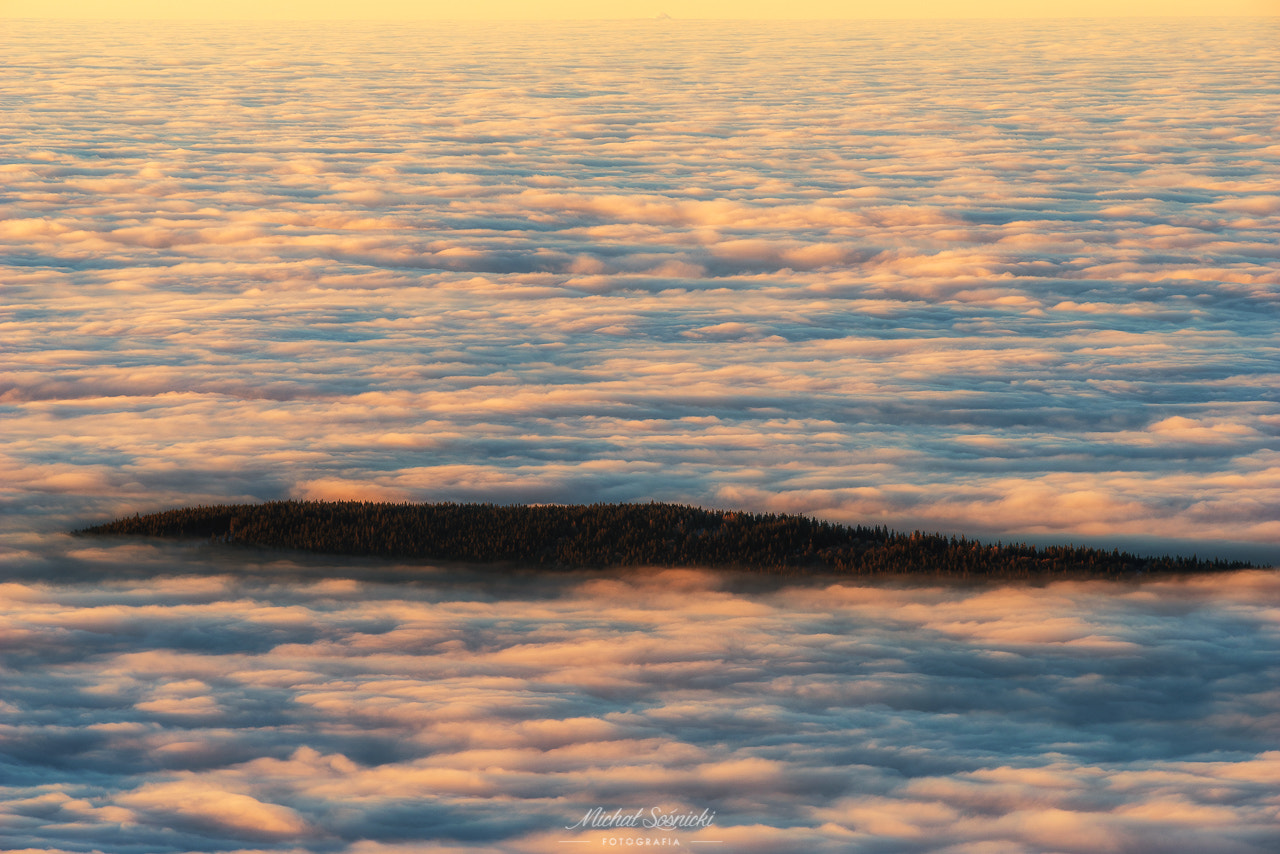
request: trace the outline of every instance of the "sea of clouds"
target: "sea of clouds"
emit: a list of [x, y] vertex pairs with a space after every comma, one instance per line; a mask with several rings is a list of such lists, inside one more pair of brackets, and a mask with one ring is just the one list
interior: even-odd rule
[[1280, 542], [1279, 383], [1280, 207], [1279, 22], [1218, 21], [314, 26], [5, 23], [0, 55], [0, 849], [128, 854], [256, 850], [326, 852], [596, 850], [633, 833], [565, 831], [592, 809], [715, 811], [713, 826], [679, 834], [684, 850], [735, 852], [1258, 854], [1280, 847], [1280, 582], [1266, 570], [1178, 582], [959, 588], [779, 583], [676, 570], [550, 578], [68, 538], [66, 530], [120, 514], [194, 503], [300, 498], [578, 502], [656, 499], [1003, 537], [1221, 545], [1273, 557]]
[[426, 25], [383, 27], [7, 23], [0, 80], [0, 233], [5, 311], [0, 317], [0, 501], [19, 526], [41, 528], [195, 501], [346, 497], [518, 501], [673, 500], [968, 533], [1280, 542], [1280, 409], [1275, 335], [1280, 277], [1280, 79], [1272, 56], [1280, 25], [1276, 20], [784, 24]]
[[[30, 538], [1, 583], [0, 843], [8, 850], [167, 854], [190, 851], [553, 853], [637, 848], [621, 840], [678, 839], [684, 851], [844, 854], [1265, 854], [1280, 844], [1280, 579], [1271, 570], [1142, 585], [1060, 583], [1045, 587], [902, 587], [820, 582], [767, 585], [761, 579], [681, 570], [556, 576], [241, 556], [201, 546], [112, 544], [49, 535]], [[570, 828], [594, 809], [712, 815], [711, 825], [690, 831]]]

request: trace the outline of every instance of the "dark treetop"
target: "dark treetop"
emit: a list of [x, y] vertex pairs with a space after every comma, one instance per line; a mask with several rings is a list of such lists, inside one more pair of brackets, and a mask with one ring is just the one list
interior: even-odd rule
[[986, 545], [974, 540], [917, 532], [906, 534], [880, 527], [844, 526], [802, 516], [718, 511], [664, 503], [571, 505], [415, 504], [285, 501], [253, 505], [200, 506], [126, 518], [84, 529], [81, 534], [200, 538], [248, 546], [412, 560], [430, 559], [481, 563], [514, 562], [551, 568], [661, 566], [746, 569], [774, 573], [828, 572], [859, 576], [933, 575], [957, 578], [1131, 577], [1136, 575], [1219, 571], [1250, 567], [1247, 563], [1179, 557], [1145, 558], [1122, 552], [1072, 546]]

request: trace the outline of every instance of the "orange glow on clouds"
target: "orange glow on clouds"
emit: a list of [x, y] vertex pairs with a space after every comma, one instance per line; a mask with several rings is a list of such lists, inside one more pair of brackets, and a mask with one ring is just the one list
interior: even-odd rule
[[[9, 316], [1, 318], [0, 533], [33, 522], [62, 531], [94, 519], [181, 504], [280, 498], [564, 502], [663, 500], [994, 537], [1170, 537], [1280, 544], [1280, 405], [1259, 391], [1276, 386], [1274, 236], [1280, 227], [1280, 163], [1270, 59], [1280, 20], [1067, 19], [1048, 21], [709, 23], [645, 22], [303, 26], [259, 29], [199, 23], [9, 21], [0, 49], [13, 74], [0, 87], [12, 139], [0, 161], [5, 193], [0, 235]], [[185, 709], [189, 700], [164, 696], [147, 701]]]

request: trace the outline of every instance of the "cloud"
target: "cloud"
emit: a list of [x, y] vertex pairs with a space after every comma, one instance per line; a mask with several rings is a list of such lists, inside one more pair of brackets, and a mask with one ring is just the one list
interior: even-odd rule
[[0, 616], [9, 687], [0, 737], [7, 776], [0, 809], [17, 847], [71, 851], [88, 839], [101, 850], [310, 850], [318, 844], [344, 853], [408, 844], [514, 852], [544, 849], [595, 806], [716, 814], [713, 825], [680, 839], [732, 841], [754, 851], [934, 850], [1198, 850], [1259, 853], [1275, 846], [1274, 678], [1280, 587], [1271, 571], [1126, 585], [1082, 581], [1034, 587], [865, 586], [828, 580], [800, 583], [682, 570], [520, 576], [395, 566], [398, 583], [366, 578], [361, 564], [268, 562], [176, 545], [153, 546], [146, 577], [120, 578], [140, 557], [129, 543], [79, 551], [64, 537], [30, 541], [26, 563], [44, 566], [40, 581], [7, 581]]
[[[19, 312], [6, 322], [4, 477], [5, 525], [63, 528], [103, 516], [181, 503], [286, 497], [554, 501], [660, 498], [825, 512], [837, 519], [1006, 534], [1131, 535], [1160, 529], [1203, 540], [1274, 539], [1275, 488], [1264, 457], [1278, 412], [1263, 391], [1272, 377], [1271, 129], [1248, 91], [1210, 102], [1151, 87], [1153, 103], [1116, 92], [1081, 69], [1106, 65], [1127, 40], [1130, 59], [1157, 77], [1238, 72], [1239, 38], [1259, 37], [1227, 23], [1192, 33], [1174, 24], [1137, 36], [1117, 22], [1082, 55], [1053, 50], [1065, 25], [1015, 24], [964, 47], [935, 33], [833, 31], [817, 41], [806, 27], [665, 35], [715, 61], [676, 86], [655, 67], [630, 68], [631, 42], [602, 38], [569, 91], [555, 74], [531, 78], [505, 48], [512, 33], [459, 30], [413, 73], [392, 72], [402, 43], [375, 29], [356, 29], [316, 58], [314, 42], [283, 40], [269, 69], [232, 30], [194, 36], [176, 27], [162, 88], [126, 27], [99, 48], [124, 85], [91, 103], [92, 73], [49, 52], [63, 37], [53, 24], [23, 24], [15, 49], [32, 59], [33, 86], [9, 94], [20, 101], [1, 234]], [[1046, 69], [1043, 79], [955, 77], [954, 69], [1007, 68], [1012, 57]], [[815, 79], [801, 59], [854, 45], [859, 59]], [[1241, 484], [1242, 516], [1218, 512], [1227, 481]], [[1129, 157], [1131, 181], [1117, 187], [1111, 157]], [[489, 56], [484, 76], [453, 75], [479, 55]], [[367, 87], [389, 74], [399, 83], [375, 98]], [[759, 52], [748, 64], [733, 47], [747, 37]], [[902, 55], [933, 57], [918, 68], [895, 64]], [[1119, 125], [1090, 112], [1104, 98]], [[96, 121], [109, 139], [84, 143]], [[38, 109], [64, 110], [57, 128]]]
[[184, 779], [174, 782], [149, 784], [117, 797], [116, 801], [143, 814], [151, 821], [182, 826], [187, 823], [207, 833], [224, 834], [233, 838], [296, 838], [306, 835], [308, 825], [290, 809], [274, 804], [264, 803], [247, 795], [222, 790], [194, 781]]
[[1280, 541], [1280, 413], [1275, 398], [1277, 151], [1267, 24], [1196, 22], [821, 25], [523, 28], [165, 28], [13, 22], [0, 54], [23, 73], [0, 85], [10, 134], [0, 156], [5, 313], [0, 320], [0, 640], [6, 671], [0, 809], [9, 847], [69, 851], [558, 851], [562, 826], [597, 803], [716, 810], [714, 838], [743, 851], [1274, 851], [1276, 585], [1268, 572], [1118, 588], [1076, 584], [1008, 590], [790, 585], [680, 571], [558, 578], [218, 551], [207, 544], [95, 544], [57, 534], [102, 518], [184, 504], [299, 498], [587, 502], [659, 499], [1017, 539], [1144, 541], [1143, 550], [1211, 553], [1243, 540], [1270, 562]]

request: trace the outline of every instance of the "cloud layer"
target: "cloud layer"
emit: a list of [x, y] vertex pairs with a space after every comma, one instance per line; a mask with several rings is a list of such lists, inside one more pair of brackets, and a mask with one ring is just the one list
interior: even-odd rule
[[593, 808], [715, 814], [712, 827], [675, 833], [687, 851], [700, 839], [736, 852], [1232, 852], [1270, 852], [1280, 843], [1276, 695], [1280, 649], [1280, 581], [1257, 570], [1178, 584], [1063, 583], [1041, 588], [761, 586], [757, 580], [671, 569], [623, 576], [467, 576], [428, 567], [397, 568], [416, 580], [397, 585], [359, 578], [359, 567], [227, 557], [204, 548], [90, 544], [56, 536], [31, 538], [0, 584], [0, 638], [5, 646], [0, 827], [8, 849], [48, 851], [421, 851], [556, 852], [614, 837], [661, 837], [664, 831], [568, 830]]
[[1267, 59], [1277, 23], [1248, 22], [745, 25], [675, 24], [382, 28], [139, 27], [16, 22], [4, 44], [6, 121], [0, 227], [5, 283], [0, 500], [22, 529], [200, 500], [342, 497], [564, 501], [664, 499], [981, 533], [1076, 537], [1147, 535], [1277, 543], [1280, 505], [1275, 331], [1280, 209], [1275, 78]]
[[256, 28], [8, 22], [0, 78], [0, 285], [0, 848], [108, 852], [552, 852], [611, 837], [565, 829], [594, 807], [716, 813], [714, 826], [679, 836], [742, 852], [1254, 854], [1278, 848], [1277, 585], [1266, 573], [1135, 587], [1065, 584], [1036, 588], [763, 587], [746, 579], [677, 571], [557, 579], [217, 554], [198, 547], [89, 543], [50, 533], [107, 516], [186, 503], [302, 497], [521, 501], [670, 500], [998, 535], [1280, 542], [1276, 323], [1280, 202], [1275, 19], [1246, 22], [477, 26]]

